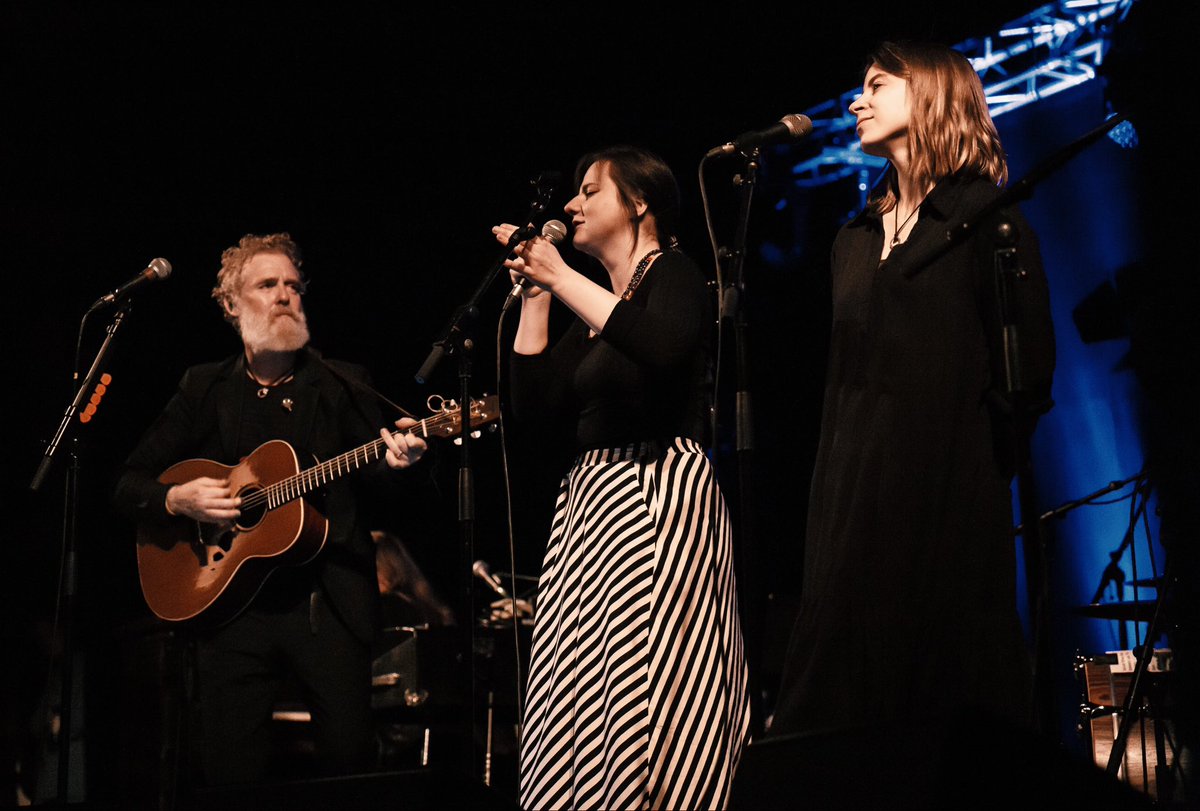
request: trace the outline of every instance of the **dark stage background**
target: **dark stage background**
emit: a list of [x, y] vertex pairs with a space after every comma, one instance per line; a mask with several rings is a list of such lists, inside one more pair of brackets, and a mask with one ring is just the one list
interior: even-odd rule
[[[1032, 2], [996, 2], [863, 3], [675, 11], [632, 5], [503, 7], [485, 12], [456, 2], [433, 8], [374, 5], [315, 11], [159, 7], [130, 12], [80, 4], [6, 7], [1, 16], [3, 261], [9, 291], [5, 335], [8, 555], [0, 585], [4, 603], [6, 736], [18, 731], [45, 688], [63, 520], [62, 465], [38, 494], [27, 486], [70, 395], [78, 321], [90, 303], [162, 255], [175, 266], [171, 279], [139, 293], [108, 369], [115, 379], [95, 421], [84, 431], [78, 612], [88, 697], [92, 796], [109, 793], [121, 694], [119, 636], [148, 617], [139, 592], [130, 526], [111, 514], [106, 502], [116, 469], [189, 365], [235, 352], [239, 343], [208, 296], [223, 249], [245, 234], [288, 230], [304, 248], [313, 343], [327, 355], [366, 363], [383, 393], [414, 411], [428, 394], [458, 390], [452, 360], [423, 388], [412, 381], [441, 325], [475, 288], [497, 253], [489, 226], [525, 215], [529, 178], [543, 168], [570, 173], [579, 154], [616, 142], [635, 142], [659, 151], [677, 172], [685, 198], [684, 248], [711, 269], [695, 170], [705, 150], [856, 86], [864, 56], [881, 38], [917, 37], [952, 43], [990, 32], [1033, 8]], [[806, 492], [818, 425], [828, 318], [827, 250], [835, 229], [858, 199], [847, 185], [798, 196], [787, 184], [788, 153], [770, 152], [751, 228], [749, 274], [758, 446], [755, 477], [757, 545], [742, 600], [765, 611], [761, 684], [772, 688], [800, 580]], [[399, 534], [442, 593], [452, 593], [457, 575], [454, 448], [445, 445], [413, 477], [414, 498], [380, 523]], [[561, 447], [532, 431], [510, 433], [518, 572], [537, 574], [555, 485], [566, 461]], [[1103, 91], [1097, 87], [1046, 134], [1044, 112], [1002, 128], [1015, 175], [1103, 119]], [[479, 499], [475, 556], [509, 569], [499, 437], [491, 434], [475, 445]], [[496, 391], [496, 321], [507, 284], [496, 283], [484, 301], [475, 356], [476, 391]], [[722, 243], [732, 236], [732, 159], [708, 174]], [[737, 493], [728, 408], [716, 458], [731, 501]], [[1138, 195], [1146, 154], [1121, 172], [1120, 189], [1076, 190], [1082, 195]], [[1069, 183], [1036, 223], [1041, 231], [1075, 204]], [[85, 361], [102, 338], [100, 315], [82, 336]], [[1069, 300], [1055, 312], [1059, 333], [1071, 331]], [[783, 245], [785, 259], [766, 262], [759, 250]], [[1134, 223], [1134, 255], [1149, 241]], [[725, 359], [726, 396], [733, 388], [733, 364]], [[794, 204], [781, 213], [774, 204], [786, 195]], [[555, 206], [571, 196], [565, 183]]]

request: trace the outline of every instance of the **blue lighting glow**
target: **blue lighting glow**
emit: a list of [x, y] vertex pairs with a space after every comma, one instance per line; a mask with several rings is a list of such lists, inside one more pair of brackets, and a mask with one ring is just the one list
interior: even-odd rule
[[1138, 146], [1138, 138], [1136, 130], [1132, 123], [1127, 120], [1115, 126], [1107, 135], [1114, 142], [1123, 148], [1134, 148]]
[[[1021, 208], [1038, 234], [1050, 292], [1058, 348], [1053, 410], [1042, 418], [1032, 442], [1040, 510], [1047, 511], [1134, 476], [1144, 468], [1142, 392], [1129, 366], [1130, 349], [1128, 337], [1086, 343], [1075, 327], [1071, 312], [1090, 292], [1145, 259], [1148, 249], [1137, 190], [1144, 150], [1125, 152], [1117, 148], [1137, 146], [1137, 131], [1126, 121], [1043, 179]], [[1020, 179], [1057, 149], [1073, 142], [1106, 116], [1106, 101], [1099, 70], [1134, 0], [1070, 0], [1045, 6], [1003, 27], [997, 35], [969, 40], [955, 47], [969, 57], [980, 76], [1009, 160], [1010, 178]], [[1128, 487], [1094, 503], [1072, 510], [1049, 526], [1052, 645], [1061, 742], [1079, 744], [1074, 728], [1080, 692], [1070, 668], [1076, 651], [1090, 656], [1139, 644], [1147, 625], [1085, 614], [1113, 559], [1125, 577], [1124, 585], [1107, 585], [1103, 601], [1148, 600], [1157, 594], [1147, 583], [1160, 573], [1164, 557], [1159, 541], [1155, 494]], [[861, 154], [848, 108], [859, 92], [855, 89], [805, 111], [814, 121], [819, 155], [792, 166], [791, 187], [799, 192], [836, 182], [853, 183], [860, 210], [886, 162]]]
[[[1111, 43], [1113, 28], [1123, 20], [1136, 0], [1064, 0], [1040, 7], [1029, 14], [1002, 27], [996, 34], [968, 40], [953, 46], [969, 58], [982, 79], [993, 119], [1094, 80]], [[825, 185], [850, 177], [859, 165], [883, 165], [882, 161], [862, 155], [855, 137], [855, 118], [847, 110], [861, 91], [854, 89], [804, 111], [814, 122], [814, 132], [808, 141], [822, 147], [819, 154], [792, 166], [795, 185], [802, 188]], [[1080, 14], [1077, 9], [1091, 10]]]

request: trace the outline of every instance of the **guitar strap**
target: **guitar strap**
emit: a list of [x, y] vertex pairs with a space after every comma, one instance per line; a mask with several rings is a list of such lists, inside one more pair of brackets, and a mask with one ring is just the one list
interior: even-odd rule
[[327, 370], [345, 386], [351, 389], [357, 389], [365, 391], [400, 414], [407, 417], [416, 418], [413, 414], [394, 402], [365, 382], [349, 378], [323, 359], [319, 351], [311, 346], [306, 346], [305, 348], [310, 358]]

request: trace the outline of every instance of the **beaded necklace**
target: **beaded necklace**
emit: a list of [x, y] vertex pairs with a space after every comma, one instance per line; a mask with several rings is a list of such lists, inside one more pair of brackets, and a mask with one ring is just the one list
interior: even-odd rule
[[663, 254], [663, 249], [657, 248], [651, 250], [642, 257], [637, 265], [625, 290], [620, 297], [626, 301], [630, 300], [634, 292], [640, 284], [643, 277], [652, 259], [658, 255]]

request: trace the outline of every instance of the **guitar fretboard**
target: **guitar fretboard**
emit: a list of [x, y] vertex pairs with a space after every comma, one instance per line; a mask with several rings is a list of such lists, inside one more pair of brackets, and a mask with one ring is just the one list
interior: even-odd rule
[[[303, 496], [345, 475], [377, 461], [386, 454], [386, 444], [381, 437], [272, 484], [244, 498], [241, 509], [252, 509], [265, 504], [268, 510], [272, 510], [286, 503]], [[415, 435], [425, 438], [435, 435], [445, 435], [452, 432], [460, 422], [460, 410], [456, 410], [424, 419], [409, 429], [391, 432], [393, 437]]]

